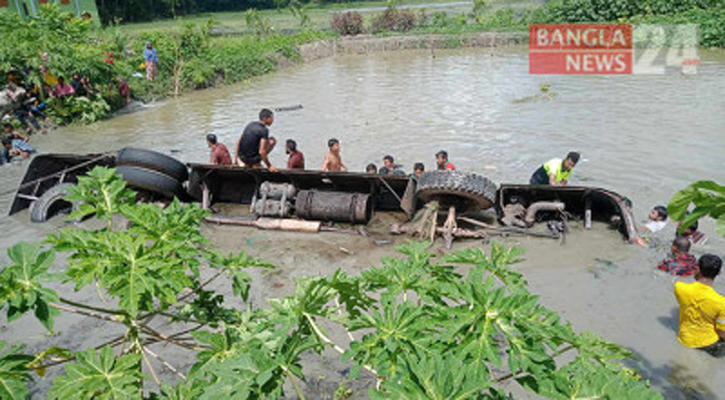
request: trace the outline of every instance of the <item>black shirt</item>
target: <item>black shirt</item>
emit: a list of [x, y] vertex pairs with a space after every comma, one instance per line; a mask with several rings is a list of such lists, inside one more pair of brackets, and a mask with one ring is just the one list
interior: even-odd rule
[[248, 124], [243, 131], [239, 145], [238, 153], [243, 162], [245, 159], [252, 160], [256, 159], [260, 157], [259, 151], [261, 139], [268, 139], [269, 135], [269, 129], [261, 122], [255, 121]]

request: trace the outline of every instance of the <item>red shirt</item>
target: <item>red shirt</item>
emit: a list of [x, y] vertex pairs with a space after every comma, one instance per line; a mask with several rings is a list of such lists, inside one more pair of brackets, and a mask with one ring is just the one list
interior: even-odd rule
[[694, 274], [697, 261], [694, 255], [687, 253], [680, 254], [676, 257], [672, 257], [664, 260], [658, 265], [658, 269], [677, 276], [689, 276]]
[[455, 168], [453, 164], [449, 162], [446, 162], [445, 166], [446, 167], [442, 168], [439, 166], [438, 165], [438, 170], [455, 170]]
[[299, 151], [295, 151], [290, 154], [288, 161], [287, 168], [290, 169], [305, 169], [305, 165], [303, 153]]
[[210, 163], [220, 165], [232, 165], [230, 153], [225, 145], [221, 143], [216, 143], [218, 144], [213, 145], [211, 152]]

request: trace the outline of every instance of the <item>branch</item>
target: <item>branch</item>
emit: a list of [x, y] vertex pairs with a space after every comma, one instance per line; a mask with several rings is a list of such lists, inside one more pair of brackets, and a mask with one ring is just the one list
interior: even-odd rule
[[[94, 350], [98, 350], [108, 345], [112, 347], [116, 347], [122, 344], [126, 336], [122, 335], [105, 342], [99, 345], [95, 346]], [[32, 367], [35, 369], [47, 368], [57, 366], [63, 364], [67, 362], [73, 361], [77, 358], [74, 356], [65, 359], [52, 362], [51, 363], [38, 365]]]
[[146, 351], [150, 355], [155, 358], [160, 362], [166, 367], [173, 372], [178, 376], [184, 380], [188, 379], [177, 369], [170, 364], [164, 360], [159, 356], [146, 347], [142, 347], [144, 351]]
[[[303, 313], [304, 317], [308, 320], [315, 334], [325, 343], [330, 346], [340, 354], [344, 354], [346, 351], [336, 344], [330, 339], [325, 335], [324, 335], [314, 321], [311, 315], [307, 313]], [[367, 370], [374, 375], [379, 381], [383, 379], [378, 375], [376, 370], [371, 367], [367, 365], [362, 365], [363, 368]]]
[[82, 315], [88, 316], [107, 321], [121, 324], [125, 324], [116, 317], [112, 317], [94, 312], [90, 311], [81, 310], [63, 305], [64, 304], [53, 303], [49, 303], [49, 305], [58, 309], [68, 312], [76, 313]]
[[[152, 377], [158, 386], [159, 384], [160, 386], [161, 382], [156, 374], [154, 369], [150, 363], [144, 351], [141, 352], [143, 359], [144, 360], [151, 373]], [[142, 345], [141, 346], [141, 350], [146, 350]]]
[[198, 351], [206, 349], [211, 349], [211, 347], [205, 346], [196, 346], [187, 344], [180, 340], [168, 337], [143, 324], [139, 324], [140, 329], [146, 334], [152, 336], [161, 340], [178, 346], [184, 348], [195, 351]]
[[294, 376], [285, 365], [281, 365], [280, 366], [286, 373], [290, 379], [295, 391], [297, 394], [300, 400], [306, 400], [295, 379]]
[[66, 298], [60, 297], [59, 301], [68, 305], [85, 309], [103, 313], [107, 314], [120, 315], [125, 316], [129, 314], [123, 310], [116, 310], [99, 307], [92, 306], [85, 304], [76, 302]]

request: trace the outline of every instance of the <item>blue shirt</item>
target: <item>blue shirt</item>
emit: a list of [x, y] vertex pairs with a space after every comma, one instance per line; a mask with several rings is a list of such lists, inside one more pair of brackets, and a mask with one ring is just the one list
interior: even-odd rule
[[147, 47], [144, 51], [144, 57], [147, 62], [153, 62], [158, 63], [158, 58], [156, 50], [154, 48], [150, 49], [150, 51]]

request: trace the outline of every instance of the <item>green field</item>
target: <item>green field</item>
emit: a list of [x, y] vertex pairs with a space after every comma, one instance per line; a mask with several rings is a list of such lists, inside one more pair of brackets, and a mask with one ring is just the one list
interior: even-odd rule
[[[225, 12], [200, 14], [172, 19], [130, 24], [123, 24], [119, 26], [122, 32], [132, 34], [151, 31], [176, 31], [186, 23], [203, 24], [211, 18], [215, 21], [214, 32], [220, 34], [230, 34], [249, 33], [245, 17], [245, 12]], [[337, 3], [328, 5], [308, 6], [307, 11], [310, 21], [309, 28], [315, 30], [325, 30], [330, 29], [330, 22], [334, 13], [346, 10], [357, 10], [366, 17], [379, 12], [388, 4], [384, 1], [368, 1], [364, 2]], [[410, 7], [412, 11], [417, 13], [424, 9], [428, 15], [438, 12], [444, 12], [450, 16], [471, 12], [473, 1], [439, 0], [402, 0], [395, 5], [399, 8]], [[259, 10], [259, 14], [268, 20], [275, 31], [292, 31], [300, 29], [299, 20], [289, 9]], [[510, 8], [518, 12], [544, 5], [544, 0], [491, 0], [487, 2], [489, 13], [502, 8]]]

